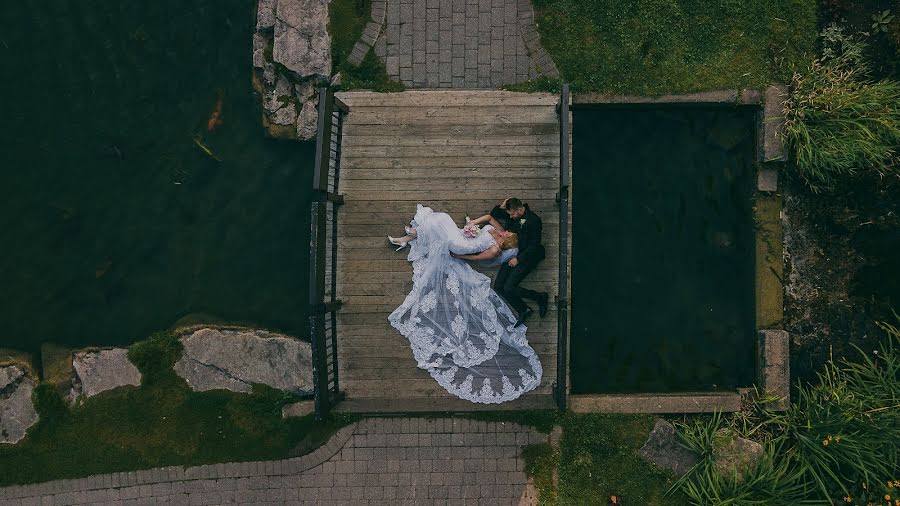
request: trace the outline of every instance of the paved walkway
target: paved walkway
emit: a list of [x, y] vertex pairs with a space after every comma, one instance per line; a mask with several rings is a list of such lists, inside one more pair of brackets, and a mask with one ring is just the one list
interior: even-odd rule
[[349, 58], [351, 63], [360, 63], [372, 47], [385, 64], [388, 75], [409, 87], [424, 88], [495, 88], [543, 76], [555, 78], [559, 73], [552, 59], [542, 46], [534, 22], [534, 14], [530, 0], [373, 0], [370, 20], [360, 40], [353, 49]]
[[306, 456], [278, 461], [232, 463], [191, 467], [170, 467], [143, 471], [103, 475], [73, 480], [62, 480], [35, 485], [0, 488], [0, 505], [114, 504], [354, 504], [519, 504], [525, 494], [526, 478], [521, 450], [524, 445], [548, 442], [548, 436], [518, 424], [460, 419], [388, 418], [371, 418], [341, 429], [327, 444]]

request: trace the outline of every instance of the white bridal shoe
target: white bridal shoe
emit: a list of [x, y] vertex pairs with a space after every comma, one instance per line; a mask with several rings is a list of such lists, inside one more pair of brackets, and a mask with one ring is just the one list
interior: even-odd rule
[[408, 246], [408, 241], [403, 241], [390, 236], [387, 236], [387, 238], [391, 244], [392, 244], [399, 247], [395, 251], [400, 251]]

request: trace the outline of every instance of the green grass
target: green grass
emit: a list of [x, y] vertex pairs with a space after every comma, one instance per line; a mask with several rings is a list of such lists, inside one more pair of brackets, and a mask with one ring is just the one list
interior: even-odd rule
[[143, 373], [142, 386], [120, 388], [89, 399], [81, 407], [69, 408], [52, 385], [44, 383], [35, 390], [34, 399], [41, 418], [20, 444], [0, 447], [0, 486], [164, 466], [282, 458], [307, 453], [322, 444], [339, 428], [353, 420], [346, 417], [336, 417], [317, 423], [310, 417], [282, 420], [281, 407], [294, 399], [280, 391], [260, 386], [250, 395], [219, 391], [195, 393], [170, 368], [180, 354], [180, 344], [172, 334], [160, 334], [132, 346], [128, 355]]
[[554, 58], [564, 80], [572, 84], [573, 91], [652, 95], [729, 88], [758, 88], [775, 81], [789, 80], [791, 65], [804, 61], [813, 52], [816, 33], [816, 2], [812, 0], [602, 0], [534, 0], [541, 42]]
[[374, 49], [370, 50], [360, 66], [354, 66], [348, 63], [347, 59], [353, 47], [359, 39], [370, 16], [371, 0], [334, 0], [330, 3], [329, 12], [329, 32], [332, 36], [332, 59], [334, 68], [342, 74], [342, 83], [340, 88], [345, 90], [358, 89], [365, 89], [377, 91], [402, 91], [404, 88], [402, 84], [392, 80], [388, 77], [383, 62], [374, 53]]
[[[526, 468], [540, 491], [542, 504], [587, 504], [606, 505], [611, 495], [617, 495], [623, 498], [625, 504], [648, 506], [681, 505], [685, 503], [684, 498], [678, 493], [666, 497], [666, 493], [675, 481], [673, 477], [643, 461], [638, 455], [639, 448], [645, 443], [652, 428], [654, 417], [638, 415], [570, 414], [558, 418], [563, 430], [559, 451], [555, 453], [549, 445], [532, 445], [525, 449]], [[559, 470], [559, 490], [553, 490], [552, 474], [555, 467]]]

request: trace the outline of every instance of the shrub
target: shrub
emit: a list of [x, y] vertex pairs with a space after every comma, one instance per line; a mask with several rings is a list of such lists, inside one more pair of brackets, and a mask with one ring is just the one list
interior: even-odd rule
[[861, 172], [875, 171], [883, 176], [895, 172], [900, 144], [900, 83], [886, 80], [874, 82], [870, 80], [868, 66], [863, 56], [864, 44], [831, 25], [821, 33], [822, 55], [813, 61], [804, 72], [794, 72], [788, 97], [784, 104], [785, 138], [794, 155], [798, 173], [814, 192], [834, 189], [843, 179]]
[[[673, 486], [687, 495], [694, 504], [722, 504], [745, 505], [768, 504], [815, 504], [840, 502], [846, 498], [858, 503], [881, 498], [899, 491], [900, 437], [900, 331], [891, 325], [880, 324], [888, 336], [873, 359], [860, 351], [859, 361], [828, 362], [815, 385], [800, 386], [796, 400], [784, 414], [773, 413], [758, 405], [751, 411], [752, 415], [736, 414], [726, 420], [719, 414], [687, 424], [679, 424], [679, 433], [686, 447], [701, 455], [699, 463]], [[725, 427], [763, 442], [766, 453], [757, 466], [742, 478], [720, 475], [714, 468], [712, 449], [718, 430]], [[767, 417], [756, 424], [759, 415]]]

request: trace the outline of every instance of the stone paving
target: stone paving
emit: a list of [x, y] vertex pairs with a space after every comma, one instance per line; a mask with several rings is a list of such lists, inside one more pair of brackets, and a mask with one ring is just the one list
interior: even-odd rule
[[110, 504], [318, 504], [339, 505], [412, 504], [442, 505], [465, 504], [520, 504], [526, 496], [526, 479], [521, 451], [525, 445], [548, 442], [548, 437], [533, 428], [512, 423], [478, 421], [455, 418], [369, 418], [343, 428], [322, 447], [303, 457], [274, 461], [232, 463], [191, 467], [169, 467], [136, 472], [116, 473], [72, 480], [60, 480], [41, 484], [0, 488], [0, 505]]
[[421, 88], [495, 88], [544, 76], [555, 78], [560, 75], [551, 57], [541, 45], [539, 35], [534, 24], [534, 14], [530, 0], [372, 0], [371, 19], [353, 50], [348, 61], [359, 65], [372, 47], [385, 64], [388, 75], [408, 87]]

